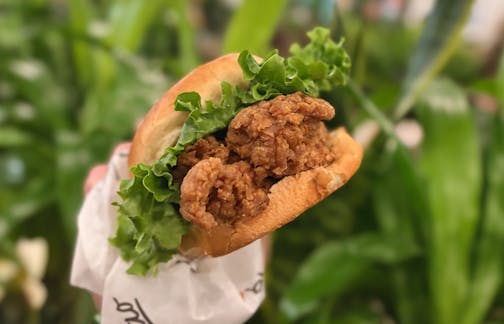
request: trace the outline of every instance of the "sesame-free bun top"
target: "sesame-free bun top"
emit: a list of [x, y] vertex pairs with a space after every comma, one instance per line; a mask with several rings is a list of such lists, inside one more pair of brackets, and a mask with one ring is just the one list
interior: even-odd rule
[[187, 112], [175, 111], [174, 104], [177, 96], [182, 93], [194, 91], [200, 94], [202, 100], [202, 104], [209, 100], [219, 103], [221, 96], [221, 82], [226, 81], [232, 85], [237, 85], [241, 87], [247, 86], [243, 79], [241, 69], [238, 63], [238, 54], [234, 53], [223, 56], [205, 64], [201, 65], [192, 71], [170, 88], [153, 106], [149, 111], [139, 126], [135, 134], [130, 152], [128, 164], [134, 166], [140, 163], [150, 164], [158, 160], [164, 152], [166, 148], [175, 144], [179, 136], [183, 124], [187, 116]]
[[[213, 256], [224, 255], [242, 247], [286, 224], [345, 184], [357, 170], [362, 158], [362, 148], [342, 127], [330, 133], [330, 145], [336, 159], [331, 165], [304, 171], [292, 176], [285, 177], [270, 187], [268, 207], [259, 214], [253, 217], [240, 219], [233, 224], [221, 224], [207, 231], [195, 225], [191, 226], [188, 232], [183, 238], [179, 250], [184, 254], [192, 256], [208, 255]], [[188, 113], [175, 111], [174, 104], [177, 95], [184, 92], [194, 91], [200, 94], [203, 103], [208, 100], [216, 102], [220, 100], [222, 80], [241, 87], [246, 87], [238, 61], [238, 54], [228, 54], [196, 68], [167, 91], [152, 107], [135, 133], [129, 156], [129, 165], [133, 166], [139, 163], [153, 163], [159, 159], [166, 148], [175, 144]]]

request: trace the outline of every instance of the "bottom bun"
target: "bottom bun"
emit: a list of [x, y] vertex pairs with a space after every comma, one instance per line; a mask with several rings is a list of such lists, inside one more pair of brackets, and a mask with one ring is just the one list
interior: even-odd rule
[[285, 225], [328, 196], [347, 182], [358, 169], [362, 159], [363, 150], [361, 146], [353, 139], [349, 135], [344, 128], [338, 128], [330, 133], [331, 148], [337, 160], [327, 167], [319, 167], [290, 176], [285, 177], [270, 188], [269, 196], [269, 205], [264, 211], [253, 217], [241, 219], [233, 224], [221, 224], [207, 231], [195, 225], [191, 226], [190, 230], [183, 238], [179, 249], [182, 254], [193, 257], [206, 255], [213, 256], [219, 256], [227, 254], [248, 244]]

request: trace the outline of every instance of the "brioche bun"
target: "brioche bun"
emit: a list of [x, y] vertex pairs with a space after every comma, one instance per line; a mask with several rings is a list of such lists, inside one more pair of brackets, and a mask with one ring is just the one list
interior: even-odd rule
[[[253, 217], [241, 219], [231, 225], [221, 224], [207, 231], [195, 225], [191, 226], [187, 234], [183, 237], [179, 252], [191, 256], [198, 256], [202, 255], [219, 256], [232, 252], [275, 230], [296, 218], [302, 213], [328, 196], [347, 182], [359, 167], [363, 153], [362, 148], [342, 127], [330, 132], [330, 144], [336, 158], [335, 162], [326, 167], [319, 167], [290, 176], [285, 177], [272, 186], [269, 193], [269, 205], [264, 211]], [[158, 160], [164, 152], [165, 148], [175, 144], [187, 115], [185, 112], [175, 111], [174, 103], [178, 94], [189, 91], [199, 92], [203, 103], [208, 100], [219, 102], [221, 93], [221, 82], [226, 81], [231, 84], [246, 87], [238, 61], [238, 54], [228, 54], [196, 68], [167, 91], [153, 106], [135, 133], [130, 152], [128, 164], [133, 167], [139, 163], [149, 164]]]

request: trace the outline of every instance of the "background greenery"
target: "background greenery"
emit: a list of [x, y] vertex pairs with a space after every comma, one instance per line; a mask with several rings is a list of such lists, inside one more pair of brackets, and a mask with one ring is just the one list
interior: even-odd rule
[[[275, 47], [285, 54], [293, 41], [305, 42], [305, 32], [317, 24], [330, 27], [335, 38], [344, 37], [353, 61], [352, 80], [349, 87], [324, 95], [337, 109], [337, 117], [330, 126], [345, 125], [351, 132], [372, 118], [380, 130], [367, 147], [361, 170], [346, 187], [276, 233], [266, 279], [268, 297], [250, 323], [504, 323], [503, 265], [504, 214], [504, 63], [498, 50], [483, 58], [459, 41], [461, 28], [472, 10], [472, 1], [439, 0], [423, 26], [409, 27], [400, 17], [383, 19], [369, 11], [377, 1], [357, 1], [345, 11], [332, 0], [247, 0], [235, 8], [233, 1], [133, 0], [98, 1], [74, 0], [0, 0], [0, 323], [91, 323], [96, 314], [88, 294], [68, 286], [68, 279], [76, 231], [75, 216], [82, 199], [82, 182], [91, 165], [106, 161], [116, 143], [130, 139], [135, 124], [163, 91], [193, 67], [224, 52], [248, 49], [260, 55]], [[17, 252], [22, 238], [43, 237], [48, 243], [49, 260], [43, 277], [37, 278]], [[418, 121], [424, 132], [423, 142], [412, 149], [397, 139], [393, 126], [404, 119]], [[26, 283], [39, 280], [49, 294], [42, 306], [31, 303]]]

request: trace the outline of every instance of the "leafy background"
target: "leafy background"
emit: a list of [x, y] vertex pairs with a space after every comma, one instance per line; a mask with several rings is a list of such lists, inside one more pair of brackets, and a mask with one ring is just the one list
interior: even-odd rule
[[[96, 313], [89, 294], [69, 286], [68, 279], [76, 232], [75, 217], [82, 199], [82, 181], [92, 165], [106, 161], [115, 144], [130, 139], [136, 123], [155, 100], [169, 86], [197, 64], [226, 52], [247, 49], [260, 55], [275, 47], [285, 54], [291, 42], [306, 42], [305, 32], [315, 25], [330, 27], [336, 40], [343, 35], [353, 62], [351, 85], [323, 96], [337, 108], [337, 117], [330, 126], [344, 125], [353, 132], [368, 128], [378, 130], [368, 139], [362, 168], [347, 186], [275, 234], [266, 277], [267, 298], [250, 323], [504, 323], [503, 265], [504, 209], [504, 65], [499, 47], [483, 56], [460, 41], [461, 30], [473, 9], [472, 0], [454, 1], [438, 0], [422, 26], [412, 26], [403, 19], [404, 9], [395, 18], [376, 14], [376, 1], [278, 0], [208, 1], [158, 0], [143, 1], [29, 0], [1, 0], [0, 7], [0, 323], [92, 323]], [[423, 139], [419, 145], [404, 145], [394, 128], [405, 120], [423, 129]], [[38, 265], [26, 261], [26, 249], [32, 260], [39, 259]]]

